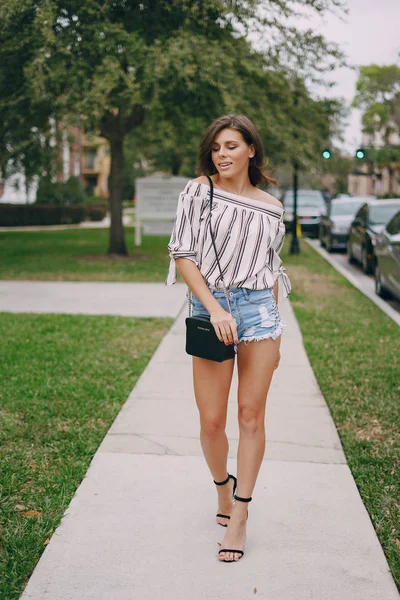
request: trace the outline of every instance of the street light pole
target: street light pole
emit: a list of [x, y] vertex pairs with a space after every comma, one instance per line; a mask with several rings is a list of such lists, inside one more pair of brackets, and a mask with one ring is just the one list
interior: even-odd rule
[[292, 233], [290, 249], [290, 254], [298, 255], [300, 252], [299, 243], [297, 235], [297, 205], [298, 179], [299, 163], [296, 156], [298, 150], [297, 139], [298, 141], [297, 118], [298, 117], [297, 110], [299, 102], [299, 97], [300, 93], [297, 84], [293, 96], [294, 118], [294, 128], [293, 133], [294, 143], [293, 145], [295, 156], [292, 160], [293, 174], [293, 210]]
[[290, 249], [290, 254], [298, 255], [300, 252], [299, 243], [297, 235], [297, 206], [298, 184], [298, 162], [295, 160], [293, 160], [293, 210], [292, 233]]

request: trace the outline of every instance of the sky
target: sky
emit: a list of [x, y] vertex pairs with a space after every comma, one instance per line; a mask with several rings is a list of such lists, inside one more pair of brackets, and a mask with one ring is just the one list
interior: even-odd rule
[[[347, 56], [348, 62], [356, 66], [360, 65], [375, 64], [400, 64], [400, 0], [380, 0], [376, 2], [372, 0], [347, 0], [347, 6], [350, 12], [341, 19], [334, 15], [326, 15], [322, 18], [314, 16], [304, 22], [310, 27], [322, 33], [328, 40], [338, 43]], [[349, 105], [355, 96], [356, 83], [358, 76], [357, 70], [342, 68], [330, 73], [328, 77], [337, 84], [331, 89], [325, 91], [325, 95], [344, 98]], [[345, 134], [344, 149], [352, 153], [361, 143], [361, 112], [353, 108], [349, 116]]]

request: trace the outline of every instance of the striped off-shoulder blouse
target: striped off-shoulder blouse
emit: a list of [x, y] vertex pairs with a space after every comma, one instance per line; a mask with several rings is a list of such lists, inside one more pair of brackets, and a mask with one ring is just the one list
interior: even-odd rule
[[[211, 216], [211, 225], [225, 283], [228, 288], [246, 288], [255, 290], [273, 287], [278, 277], [282, 277], [286, 298], [291, 290], [291, 285], [279, 255], [285, 236], [285, 225], [283, 221], [284, 209], [276, 205], [238, 195], [219, 189], [214, 188]], [[210, 187], [206, 184], [190, 180], [179, 196], [176, 217], [168, 248], [171, 260], [166, 285], [173, 285], [176, 281], [175, 258], [186, 258], [195, 262], [208, 285], [213, 288], [222, 289], [223, 285], [215, 256], [209, 229], [210, 217], [209, 199]]]

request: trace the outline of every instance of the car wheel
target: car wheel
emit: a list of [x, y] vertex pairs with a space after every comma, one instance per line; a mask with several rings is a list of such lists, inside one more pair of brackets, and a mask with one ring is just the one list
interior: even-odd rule
[[355, 264], [356, 261], [352, 253], [352, 245], [350, 240], [349, 238], [347, 242], [347, 246], [348, 262], [351, 264]]
[[364, 273], [366, 274], [370, 274], [372, 273], [372, 269], [371, 262], [368, 258], [367, 248], [364, 245], [362, 248], [362, 268]]
[[376, 263], [375, 274], [375, 291], [377, 295], [384, 299], [386, 299], [390, 297], [391, 296], [389, 292], [382, 286], [380, 269], [378, 265]]

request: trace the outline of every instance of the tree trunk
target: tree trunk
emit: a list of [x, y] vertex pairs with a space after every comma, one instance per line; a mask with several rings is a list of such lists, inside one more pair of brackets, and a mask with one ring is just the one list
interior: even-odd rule
[[32, 183], [33, 178], [28, 176], [25, 171], [25, 186], [26, 200], [26, 204], [29, 204], [29, 194]]
[[176, 154], [172, 154], [171, 161], [171, 171], [173, 176], [178, 176], [182, 161], [180, 157]]
[[110, 191], [109, 204], [111, 219], [111, 223], [109, 231], [109, 243], [108, 254], [128, 255], [125, 243], [124, 227], [122, 221], [123, 182], [123, 177], [124, 159], [123, 152], [124, 134], [118, 126], [110, 137], [111, 159], [110, 182]]
[[393, 197], [393, 179], [394, 179], [393, 175], [394, 175], [393, 169], [390, 165], [387, 167], [388, 171], [388, 192], [390, 197]]

